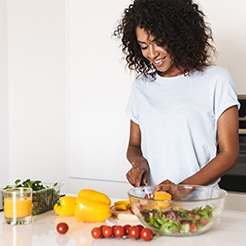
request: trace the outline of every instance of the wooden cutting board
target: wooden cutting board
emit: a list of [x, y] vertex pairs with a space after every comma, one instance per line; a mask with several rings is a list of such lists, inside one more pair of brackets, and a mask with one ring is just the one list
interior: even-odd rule
[[123, 211], [115, 210], [115, 207], [113, 206], [112, 205], [110, 209], [111, 211], [111, 217], [115, 219], [123, 220], [128, 221], [139, 221], [137, 217], [137, 216], [132, 214], [129, 209], [125, 211]]

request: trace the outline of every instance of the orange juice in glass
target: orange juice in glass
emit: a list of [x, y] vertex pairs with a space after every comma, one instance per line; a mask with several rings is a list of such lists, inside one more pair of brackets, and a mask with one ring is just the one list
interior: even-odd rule
[[11, 189], [7, 189], [3, 190], [4, 196], [4, 212], [5, 222], [8, 224], [14, 225], [19, 224], [27, 224], [31, 222], [32, 216], [32, 189], [30, 188], [9, 188]]

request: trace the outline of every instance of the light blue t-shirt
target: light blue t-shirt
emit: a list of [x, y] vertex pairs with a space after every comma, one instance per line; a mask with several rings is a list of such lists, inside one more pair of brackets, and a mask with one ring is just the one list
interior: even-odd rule
[[148, 161], [150, 168], [150, 184], [157, 184], [168, 178], [174, 183], [178, 183], [197, 172], [211, 160], [216, 156], [217, 148], [217, 121], [221, 114], [228, 108], [234, 105], [239, 106], [234, 84], [227, 70], [224, 68], [216, 66], [208, 66], [203, 73], [197, 71], [188, 76], [183, 75], [172, 77], [162, 77], [156, 74], [156, 81], [150, 77], [146, 78], [143, 76], [138, 77], [133, 83], [126, 112], [130, 119], [139, 125], [141, 130], [141, 147], [143, 155]]

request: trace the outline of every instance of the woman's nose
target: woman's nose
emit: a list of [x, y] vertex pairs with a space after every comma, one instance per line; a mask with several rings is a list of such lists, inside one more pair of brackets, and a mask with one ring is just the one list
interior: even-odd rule
[[151, 46], [150, 45], [149, 50], [148, 56], [150, 59], [154, 59], [158, 57], [159, 53], [157, 49], [155, 48], [157, 47]]

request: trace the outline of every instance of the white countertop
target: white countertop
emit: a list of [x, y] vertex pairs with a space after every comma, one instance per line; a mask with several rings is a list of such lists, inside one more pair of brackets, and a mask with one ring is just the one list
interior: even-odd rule
[[[246, 244], [246, 212], [230, 210], [224, 210], [221, 217], [209, 231], [201, 235], [189, 237], [171, 237], [161, 236], [156, 238], [149, 242], [144, 242], [143, 240], [125, 239], [126, 240], [113, 238], [111, 239], [92, 239], [90, 232], [93, 227], [103, 224], [104, 223], [80, 223], [76, 221], [74, 217], [62, 217], [55, 215], [54, 211], [50, 211], [37, 216], [33, 216], [33, 223], [28, 225], [23, 225], [13, 226], [5, 224], [3, 218], [3, 212], [0, 212], [0, 246], [33, 246], [44, 245], [48, 246], [63, 245], [73, 246], [88, 245], [94, 246], [129, 245], [155, 245], [176, 246], [180, 245], [184, 246], [193, 245], [206, 246], [211, 245], [215, 246], [219, 245], [228, 246], [238, 246]], [[55, 225], [60, 222], [66, 222], [69, 226], [69, 231], [64, 235], [60, 235], [56, 232]], [[136, 221], [115, 221], [119, 224], [136, 224]]]

